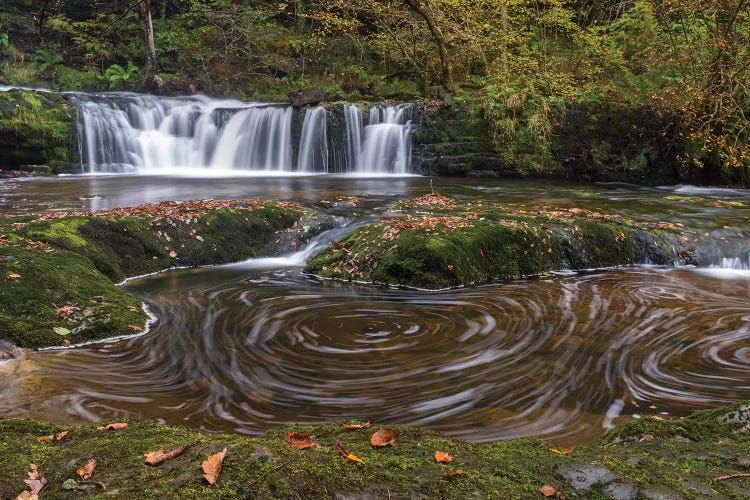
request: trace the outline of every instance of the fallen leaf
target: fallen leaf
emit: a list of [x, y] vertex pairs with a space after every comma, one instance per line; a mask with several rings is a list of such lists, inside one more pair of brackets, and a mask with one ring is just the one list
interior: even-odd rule
[[66, 306], [59, 307], [55, 306], [57, 317], [63, 319], [67, 319], [71, 315], [76, 312], [80, 310], [77, 306], [71, 305], [64, 305]]
[[70, 339], [66, 338], [63, 341], [64, 345], [70, 345], [71, 343]]
[[227, 453], [227, 448], [223, 448], [222, 451], [208, 457], [208, 459], [202, 463], [203, 476], [209, 484], [214, 485], [216, 482], [221, 471], [223, 460]]
[[85, 464], [83, 468], [78, 468], [76, 471], [79, 476], [81, 480], [86, 480], [90, 478], [96, 466], [96, 459], [90, 458]]
[[289, 432], [284, 436], [284, 440], [290, 444], [294, 448], [300, 450], [312, 447], [320, 448], [319, 444], [312, 441], [313, 436], [307, 433], [293, 432]]
[[6, 280], [11, 281], [15, 283], [20, 283], [21, 281], [21, 275], [16, 273], [14, 273], [6, 276]]
[[457, 476], [462, 475], [463, 473], [462, 469], [458, 469], [454, 471], [449, 471], [445, 473], [446, 478], [453, 478]]
[[543, 486], [539, 488], [539, 491], [543, 496], [548, 497], [555, 495], [557, 492], [555, 488], [550, 485], [543, 485]]
[[443, 463], [450, 463], [452, 460], [452, 456], [446, 452], [440, 451], [436, 451], [435, 454], [435, 458], [436, 462]]
[[371, 422], [369, 419], [368, 421], [362, 424], [354, 424], [344, 423], [343, 426], [347, 429], [366, 429], [370, 427], [371, 426]]
[[364, 460], [357, 456], [347, 451], [341, 442], [337, 442], [336, 447], [340, 454], [347, 459], [361, 464], [365, 464]]
[[53, 332], [59, 335], [64, 336], [69, 335], [72, 331], [67, 328], [58, 326], [53, 328]]
[[129, 324], [128, 327], [133, 330], [138, 332], [143, 331], [143, 328], [137, 325]]
[[101, 426], [97, 427], [97, 430], [120, 430], [125, 428], [129, 425], [126, 423], [112, 423], [105, 426]]
[[29, 487], [30, 491], [24, 491], [18, 498], [22, 498], [25, 493], [28, 498], [38, 498], [38, 496], [48, 481], [43, 472], [39, 472], [37, 467], [34, 463], [29, 465], [28, 479], [23, 480]]
[[176, 258], [177, 256], [177, 255], [176, 251], [173, 250], [169, 252], [169, 256], [172, 258]]
[[166, 453], [162, 447], [156, 451], [144, 454], [145, 458], [145, 463], [149, 465], [157, 465], [162, 463], [168, 460], [176, 457], [182, 454], [186, 449], [186, 447], [178, 447]]
[[70, 431], [64, 431], [59, 433], [46, 436], [42, 436], [35, 438], [39, 442], [43, 442], [55, 440], [59, 441], [63, 439], [69, 432]]
[[386, 446], [395, 446], [395, 440], [399, 433], [396, 431], [389, 429], [380, 429], [373, 434], [370, 441], [373, 446], [383, 447]]
[[550, 451], [557, 455], [562, 456], [568, 455], [572, 452], [574, 448], [570, 448], [562, 449], [550, 448]]

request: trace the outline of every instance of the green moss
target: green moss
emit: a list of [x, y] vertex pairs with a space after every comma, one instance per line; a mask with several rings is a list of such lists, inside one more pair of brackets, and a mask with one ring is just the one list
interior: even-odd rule
[[21, 165], [46, 163], [52, 161], [71, 162], [72, 138], [76, 116], [74, 108], [64, 95], [24, 90], [12, 90], [0, 93], [0, 145], [4, 146], [0, 156], [4, 168], [15, 168]]
[[356, 230], [342, 241], [316, 256], [307, 266], [306, 271], [324, 277], [365, 281], [434, 289], [535, 275], [555, 270], [570, 269], [574, 270], [634, 264], [636, 260], [638, 240], [635, 236], [636, 223], [614, 215], [608, 216], [576, 209], [551, 211], [542, 207], [535, 209], [520, 209], [487, 202], [460, 202], [435, 194], [420, 198], [397, 202], [393, 209], [405, 213], [405, 220], [394, 219]]
[[[91, 457], [98, 461], [92, 480], [107, 483], [107, 491], [94, 490], [88, 495], [97, 498], [326, 498], [362, 495], [380, 498], [539, 498], [539, 487], [548, 483], [571, 498], [609, 498], [606, 489], [614, 484], [630, 484], [640, 499], [655, 487], [691, 498], [704, 498], [712, 492], [735, 498], [750, 483], [744, 478], [716, 482], [718, 476], [744, 471], [742, 464], [750, 455], [750, 441], [736, 426], [723, 423], [731, 413], [743, 410], [741, 403], [728, 408], [696, 413], [686, 419], [659, 421], [659, 431], [645, 439], [612, 442], [612, 436], [627, 434], [641, 424], [641, 432], [654, 431], [654, 420], [623, 423], [605, 436], [562, 457], [551, 452], [548, 444], [533, 438], [486, 444], [468, 444], [417, 426], [389, 425], [399, 433], [395, 447], [375, 448], [368, 443], [371, 433], [382, 426], [374, 425], [372, 429], [346, 430], [340, 425], [282, 427], [258, 437], [206, 434], [182, 428], [167, 427], [148, 421], [130, 421], [128, 428], [118, 431], [98, 431], [95, 424], [70, 427], [23, 419], [0, 419], [0, 495], [10, 499], [23, 490], [29, 463], [35, 463], [50, 480], [43, 494], [51, 498], [74, 496], [61, 490], [63, 482], [76, 477], [75, 470]], [[226, 446], [228, 450], [217, 485], [211, 487], [202, 479], [201, 462]], [[153, 468], [143, 463], [143, 454], [160, 448], [171, 449], [187, 445], [185, 454]], [[313, 433], [321, 449], [294, 450], [282, 438], [289, 431]], [[335, 450], [337, 441], [365, 461], [364, 466], [347, 460]], [[38, 442], [35, 438], [66, 430], [71, 431], [62, 441]], [[436, 464], [433, 454], [439, 450], [448, 452], [454, 458], [451, 464]], [[692, 428], [693, 441], [673, 439]], [[446, 478], [445, 472], [461, 469], [463, 473], [453, 479]]]
[[[205, 209], [200, 202], [195, 202], [188, 208], [188, 204], [170, 204], [152, 205], [99, 216], [67, 216], [34, 220], [29, 217], [0, 220], [0, 249], [0, 338], [8, 338], [20, 346], [38, 347], [62, 344], [65, 339], [77, 343], [128, 334], [143, 328], [146, 316], [135, 299], [114, 285], [126, 277], [160, 271], [175, 266], [194, 266], [225, 263], [256, 256], [273, 241], [276, 231], [289, 228], [304, 214], [300, 208], [273, 204], [250, 203], [247, 207]], [[76, 312], [66, 318], [59, 318], [56, 307], [76, 306]], [[9, 279], [13, 275], [20, 275], [20, 279]]]

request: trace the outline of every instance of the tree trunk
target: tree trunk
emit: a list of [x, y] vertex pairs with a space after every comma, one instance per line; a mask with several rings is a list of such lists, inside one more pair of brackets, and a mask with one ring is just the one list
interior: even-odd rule
[[403, 0], [406, 5], [423, 18], [426, 23], [435, 43], [438, 49], [441, 67], [441, 84], [449, 91], [452, 87], [448, 57], [442, 32], [435, 22], [431, 12], [423, 6], [420, 0]]
[[147, 51], [145, 73], [143, 85], [145, 90], [150, 91], [155, 86], [156, 66], [155, 46], [153, 32], [150, 0], [142, 0], [138, 5], [144, 26], [144, 34]]

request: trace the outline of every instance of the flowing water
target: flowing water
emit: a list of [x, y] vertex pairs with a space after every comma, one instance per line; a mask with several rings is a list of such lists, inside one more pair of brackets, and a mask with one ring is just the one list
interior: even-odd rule
[[420, 178], [353, 178], [345, 176], [271, 177], [170, 177], [141, 175], [0, 180], [0, 211], [9, 212], [92, 210], [164, 200], [253, 198], [288, 200], [330, 208], [338, 195], [359, 196], [359, 204], [328, 209], [352, 225], [382, 217], [395, 199], [428, 193], [431, 189], [465, 199], [501, 201], [515, 206], [578, 207], [618, 213], [637, 219], [676, 223], [720, 235], [716, 245], [728, 245], [727, 234], [735, 234], [734, 255], [717, 254], [705, 268], [632, 267], [548, 276], [431, 293], [321, 281], [301, 274], [301, 266], [311, 252], [202, 269], [176, 270], [129, 281], [124, 288], [143, 300], [156, 318], [149, 333], [132, 339], [64, 350], [32, 352], [24, 362], [0, 364], [0, 416], [23, 415], [72, 423], [136, 415], [207, 430], [257, 433], [289, 422], [338, 422], [350, 418], [370, 418], [379, 423], [421, 423], [473, 442], [536, 435], [568, 445], [588, 440], [621, 419], [641, 415], [677, 416], [750, 396], [750, 272], [746, 261], [750, 240], [743, 231], [750, 220], [750, 192], [684, 187], [653, 189], [621, 185], [578, 185], [547, 182]]

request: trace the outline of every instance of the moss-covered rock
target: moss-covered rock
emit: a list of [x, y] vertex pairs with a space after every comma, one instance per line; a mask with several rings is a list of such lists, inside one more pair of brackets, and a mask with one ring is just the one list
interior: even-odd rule
[[364, 281], [432, 289], [488, 282], [495, 279], [506, 279], [536, 275], [555, 270], [576, 270], [626, 265], [642, 262], [663, 264], [670, 263], [679, 257], [675, 252], [682, 249], [655, 231], [649, 232], [639, 225], [615, 214], [607, 215], [575, 208], [552, 210], [541, 207], [531, 210], [513, 208], [487, 202], [461, 202], [435, 194], [396, 204], [394, 209], [404, 212], [405, 217], [388, 219], [359, 229], [340, 242], [318, 255], [308, 264], [306, 271], [323, 277]]
[[226, 263], [256, 256], [274, 241], [276, 232], [291, 229], [306, 211], [297, 205], [247, 200], [153, 204], [88, 214], [44, 214], [34, 217], [0, 217], [0, 336], [25, 347], [38, 347], [82, 342], [134, 333], [144, 328], [146, 316], [138, 301], [114, 285], [126, 277], [160, 271], [171, 267]]
[[[726, 408], [699, 412], [683, 419], [666, 420], [646, 418], [622, 424], [593, 442], [570, 450], [557, 450], [537, 439], [520, 439], [490, 444], [466, 444], [421, 427], [395, 425], [389, 427], [399, 432], [394, 447], [376, 448], [370, 444], [370, 433], [384, 426], [374, 425], [372, 429], [348, 430], [339, 425], [283, 427], [258, 437], [205, 434], [183, 428], [169, 427], [148, 421], [130, 421], [127, 428], [117, 431], [96, 430], [96, 424], [69, 427], [24, 419], [0, 419], [0, 496], [11, 499], [26, 488], [24, 481], [30, 463], [36, 464], [49, 480], [43, 494], [48, 498], [65, 498], [80, 495], [80, 491], [65, 491], [64, 484], [88, 491], [91, 497], [134, 498], [339, 498], [541, 498], [539, 487], [549, 485], [569, 498], [651, 498], [656, 491], [669, 498], [746, 497], [750, 482], [745, 476], [750, 459], [750, 438], [747, 432], [747, 403], [738, 403]], [[202, 477], [201, 463], [210, 455], [226, 447], [228, 451], [217, 484], [211, 487]], [[185, 453], [158, 466], [144, 465], [144, 454], [162, 448], [167, 450], [187, 445]], [[295, 451], [283, 438], [289, 431], [312, 433], [321, 447]], [[75, 484], [76, 470], [92, 457], [98, 462], [90, 481], [105, 483], [106, 491], [96, 484]], [[365, 462], [361, 465], [345, 458], [335, 449], [338, 442]], [[436, 463], [434, 456], [439, 449], [453, 456], [450, 464]], [[68, 430], [64, 439], [39, 442], [36, 438]], [[446, 473], [461, 470], [461, 474], [449, 478]]]
[[32, 165], [46, 164], [52, 174], [65, 170], [72, 160], [76, 118], [75, 108], [69, 103], [67, 96], [55, 93], [16, 89], [0, 93], [0, 169], [17, 169]]

